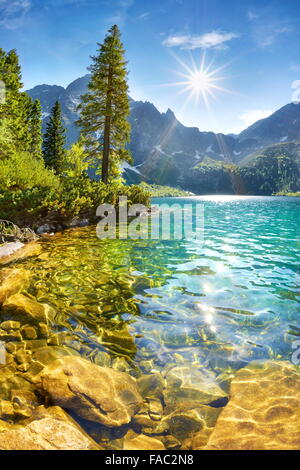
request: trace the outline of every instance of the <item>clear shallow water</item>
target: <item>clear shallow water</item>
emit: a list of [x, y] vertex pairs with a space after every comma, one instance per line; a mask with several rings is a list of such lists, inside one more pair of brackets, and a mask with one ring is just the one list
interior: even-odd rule
[[[254, 359], [281, 358], [290, 359], [292, 352], [292, 342], [300, 336], [299, 307], [300, 281], [299, 274], [299, 246], [300, 198], [238, 197], [198, 197], [191, 200], [204, 203], [205, 217], [204, 242], [181, 240], [98, 240], [94, 227], [71, 230], [56, 235], [50, 240], [44, 242], [41, 256], [18, 263], [32, 271], [32, 283], [30, 292], [38, 301], [50, 303], [57, 312], [53, 329], [64, 334], [63, 344], [75, 348], [94, 361], [98, 350], [105, 350], [114, 356], [124, 356], [128, 362], [144, 371], [167, 368], [173, 364], [200, 364], [218, 373], [237, 368]], [[192, 198], [166, 198], [152, 203], [187, 203]]]

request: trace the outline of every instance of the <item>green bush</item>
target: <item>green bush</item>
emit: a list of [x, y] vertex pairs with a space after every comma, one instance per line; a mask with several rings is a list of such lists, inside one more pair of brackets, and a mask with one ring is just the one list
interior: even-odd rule
[[149, 205], [150, 201], [150, 194], [138, 186], [127, 186], [117, 183], [106, 185], [102, 183], [91, 180], [86, 176], [76, 178], [66, 177], [61, 179], [60, 184], [56, 187], [34, 187], [10, 191], [4, 190], [0, 191], [0, 218], [7, 219], [21, 226], [27, 225], [33, 228], [47, 220], [51, 220], [62, 224], [73, 217], [85, 217], [93, 219], [95, 216], [97, 207], [101, 204], [108, 203], [117, 206], [120, 195], [128, 197], [128, 205], [137, 204]]
[[3, 157], [0, 160], [0, 190], [17, 190], [30, 189], [36, 187], [58, 188], [60, 184], [59, 180], [51, 170], [45, 168], [44, 161], [36, 158], [29, 153], [22, 152], [12, 154], [9, 158]]

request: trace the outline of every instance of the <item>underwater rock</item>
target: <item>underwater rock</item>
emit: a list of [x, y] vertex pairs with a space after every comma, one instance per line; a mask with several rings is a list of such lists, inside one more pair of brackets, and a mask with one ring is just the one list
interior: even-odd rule
[[140, 377], [137, 382], [138, 384], [139, 390], [143, 398], [152, 397], [163, 398], [163, 390], [165, 386], [165, 381], [160, 373], [153, 373], [151, 374], [146, 374]]
[[141, 434], [134, 437], [129, 436], [125, 435], [123, 446], [123, 450], [128, 450], [126, 451], [133, 450], [165, 450], [165, 447], [163, 443], [159, 440], [155, 438]]
[[126, 374], [112, 369], [98, 366], [84, 359], [73, 356], [67, 356], [54, 362], [48, 366], [42, 371], [40, 376], [42, 389], [50, 396], [53, 403], [72, 410], [81, 417], [88, 420], [97, 422], [109, 427], [119, 426], [129, 423], [132, 417], [139, 409], [142, 403], [142, 398], [139, 394], [135, 380]]
[[157, 421], [155, 421], [150, 417], [149, 412], [149, 406], [145, 403], [144, 402], [142, 406], [140, 409], [133, 419], [133, 425], [134, 429], [138, 432], [142, 432], [150, 435], [152, 434], [156, 434], [156, 429], [158, 425]]
[[9, 401], [0, 399], [0, 419], [8, 420], [14, 418], [15, 413], [14, 410], [13, 404]]
[[131, 356], [135, 354], [137, 350], [137, 348], [134, 342], [134, 338], [131, 335], [126, 327], [121, 330], [110, 330], [102, 329], [100, 333], [101, 343], [113, 351], [119, 354], [125, 354]]
[[220, 409], [215, 408], [203, 405], [192, 409], [178, 408], [177, 410], [163, 418], [156, 431], [166, 431], [171, 434], [176, 438], [181, 440], [185, 438], [190, 434], [193, 434], [207, 428], [213, 428], [217, 420], [217, 418], [220, 413]]
[[11, 390], [11, 400], [14, 410], [15, 415], [20, 418], [27, 418], [31, 416], [35, 407], [39, 406], [41, 404], [35, 393], [27, 390]]
[[23, 328], [22, 329], [21, 334], [22, 332], [22, 336], [26, 341], [26, 339], [31, 340], [37, 339], [37, 332], [35, 328], [31, 326], [27, 326]]
[[51, 310], [49, 306], [45, 304], [41, 304], [29, 298], [22, 294], [15, 294], [8, 298], [3, 304], [1, 315], [4, 318], [12, 319], [20, 321], [37, 323], [42, 322], [47, 322], [51, 312]]
[[0, 449], [3, 450], [101, 450], [101, 447], [88, 436], [71, 417], [60, 408], [56, 407], [45, 408], [44, 406], [40, 406], [35, 411], [30, 421], [23, 425], [14, 425], [7, 423], [0, 425]]
[[256, 361], [237, 372], [231, 384], [230, 391], [230, 399], [228, 405], [224, 408], [219, 417], [205, 449], [216, 450], [300, 450], [300, 372], [298, 368], [287, 362], [274, 361], [260, 362]]
[[218, 399], [225, 397], [226, 393], [217, 384], [215, 375], [211, 372], [207, 371], [195, 366], [179, 366], [171, 369], [166, 375], [167, 387], [164, 393], [164, 397], [166, 405], [172, 407], [177, 408], [178, 404], [188, 403], [190, 408], [193, 408], [198, 405], [206, 405]]
[[25, 289], [29, 286], [29, 273], [22, 269], [5, 269], [0, 272], [0, 306], [8, 298], [13, 295]]
[[21, 390], [19, 389], [25, 390], [34, 391], [35, 387], [23, 377], [16, 374], [16, 368], [12, 365], [8, 365], [0, 368], [0, 395], [2, 399], [10, 400], [11, 390]]
[[[67, 347], [48, 346], [42, 342], [41, 348], [40, 345], [42, 340], [34, 340], [32, 341], [27, 341], [26, 344], [27, 347], [31, 346], [32, 354], [31, 361], [26, 376], [30, 381], [36, 384], [40, 384], [40, 378], [39, 374], [44, 368], [46, 366], [52, 363], [56, 360], [66, 356], [74, 355], [78, 355], [77, 352]], [[37, 347], [35, 349], [35, 343]]]
[[173, 436], [171, 435], [165, 435], [167, 436], [162, 436], [162, 441], [165, 446], [166, 449], [175, 450], [177, 450], [181, 448], [181, 442]]

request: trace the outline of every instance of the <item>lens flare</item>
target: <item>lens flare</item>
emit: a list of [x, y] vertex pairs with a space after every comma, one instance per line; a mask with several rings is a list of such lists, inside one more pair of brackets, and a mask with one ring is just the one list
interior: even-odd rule
[[191, 58], [191, 66], [188, 65], [175, 55], [174, 56], [177, 61], [182, 67], [184, 71], [182, 72], [177, 72], [184, 80], [167, 84], [166, 86], [182, 87], [179, 93], [187, 93], [187, 98], [184, 104], [184, 108], [190, 101], [194, 101], [197, 105], [202, 98], [207, 108], [209, 108], [209, 98], [216, 99], [216, 93], [219, 91], [230, 93], [232, 92], [218, 84], [224, 77], [219, 76], [219, 72], [224, 69], [227, 65], [213, 69], [213, 63], [206, 65], [205, 60], [205, 53], [197, 66], [192, 56]]

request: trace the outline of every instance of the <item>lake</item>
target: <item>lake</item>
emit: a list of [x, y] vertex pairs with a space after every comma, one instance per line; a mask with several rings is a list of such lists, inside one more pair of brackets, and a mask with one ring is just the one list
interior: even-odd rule
[[[228, 391], [228, 378], [251, 361], [273, 359], [292, 361], [293, 344], [300, 339], [299, 304], [300, 285], [299, 270], [299, 253], [300, 199], [284, 197], [255, 197], [209, 196], [203, 197], [153, 199], [153, 205], [178, 203], [180, 207], [191, 202], [204, 205], [204, 224], [203, 239], [160, 240], [125, 240], [96, 238], [96, 226], [71, 229], [41, 240], [42, 250], [37, 256], [16, 261], [11, 265], [30, 271], [30, 285], [26, 295], [39, 302], [50, 305], [52, 318], [51, 329], [47, 339], [37, 339], [26, 343], [26, 348], [31, 347], [34, 361], [44, 357], [47, 363], [62, 355], [76, 354], [98, 365], [111, 367], [137, 378], [158, 372], [163, 378], [169, 370], [179, 370], [180, 377], [191, 370], [200, 371], [208, 381], [216, 381]], [[36, 363], [32, 362], [25, 374], [37, 374]], [[172, 402], [172, 387], [177, 387], [176, 380], [167, 385]], [[183, 429], [176, 437], [184, 438], [191, 431]], [[111, 443], [119, 435], [110, 435]]]
[[249, 360], [271, 358], [291, 358], [292, 342], [300, 336], [299, 319], [299, 243], [300, 201], [296, 198], [272, 197], [256, 197], [206, 196], [208, 197], [154, 199], [153, 204], [185, 204], [193, 201], [204, 205], [204, 241], [191, 240], [98, 240], [94, 227], [68, 230], [43, 243], [43, 254], [21, 263], [32, 272], [31, 294], [40, 301], [49, 303], [60, 312], [54, 330], [72, 332], [78, 341], [92, 345], [91, 336], [97, 341], [98, 329], [121, 330], [128, 327], [136, 346], [128, 350], [108, 340], [105, 350], [132, 358], [136, 366], [151, 359], [153, 367], [160, 368], [175, 361], [197, 362], [215, 370], [227, 367], [239, 368]]

